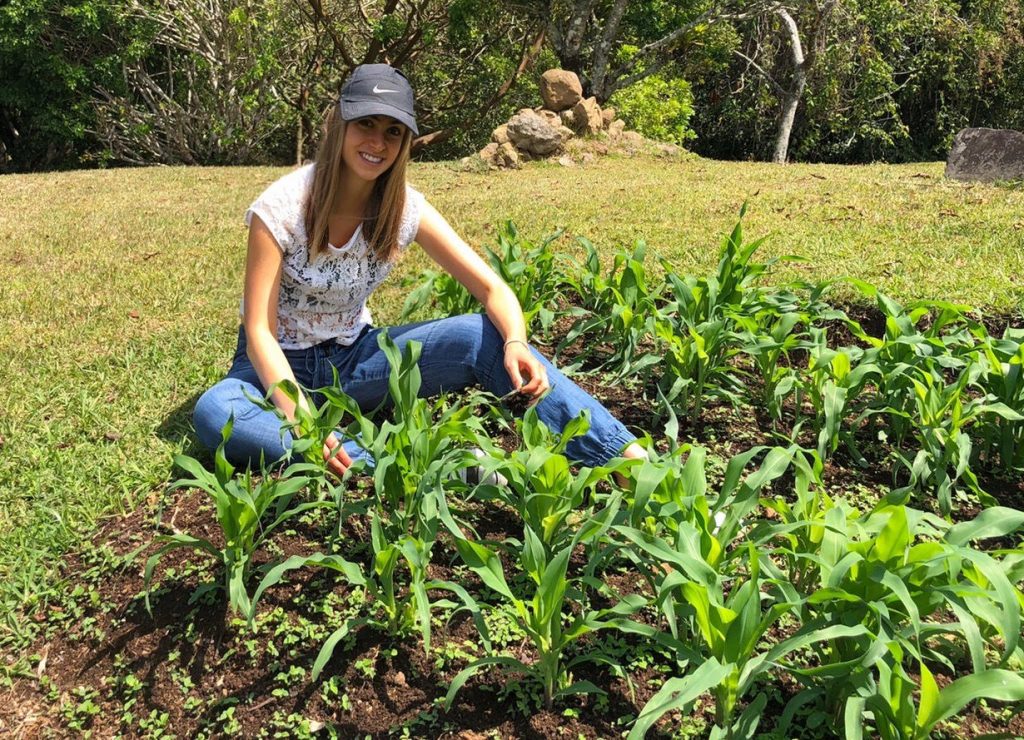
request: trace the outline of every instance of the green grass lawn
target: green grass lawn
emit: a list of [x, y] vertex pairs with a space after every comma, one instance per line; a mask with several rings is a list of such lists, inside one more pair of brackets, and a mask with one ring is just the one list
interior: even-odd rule
[[[189, 414], [198, 395], [224, 373], [233, 348], [244, 259], [245, 230], [241, 218], [246, 205], [284, 168], [161, 168], [0, 176], [0, 357], [0, 614], [0, 644], [7, 653], [32, 636], [25, 612], [58, 587], [56, 559], [103, 515], [134, 506], [169, 478], [172, 454], [191, 447]], [[609, 158], [579, 169], [535, 163], [518, 172], [464, 173], [447, 164], [414, 164], [410, 178], [472, 244], [487, 243], [498, 222], [512, 218], [526, 236], [539, 237], [559, 227], [590, 238], [604, 253], [641, 238], [684, 273], [711, 269], [721, 236], [732, 227], [742, 201], [749, 201], [746, 234], [768, 236], [763, 255], [799, 254], [809, 261], [781, 266], [775, 279], [858, 276], [902, 299], [937, 298], [967, 302], [993, 313], [1019, 312], [1024, 297], [1024, 190], [943, 181], [941, 164], [849, 167]], [[399, 281], [427, 265], [415, 250], [374, 299], [378, 323], [395, 319], [405, 294]]]

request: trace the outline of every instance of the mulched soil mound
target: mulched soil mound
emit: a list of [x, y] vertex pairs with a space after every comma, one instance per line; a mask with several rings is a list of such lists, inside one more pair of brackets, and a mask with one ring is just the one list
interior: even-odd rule
[[[620, 635], [603, 647], [632, 657], [625, 672], [618, 676], [600, 665], [582, 665], [573, 678], [593, 682], [605, 695], [571, 697], [546, 711], [516, 676], [485, 670], [469, 681], [446, 713], [442, 705], [449, 683], [470, 660], [483, 654], [476, 628], [465, 611], [433, 620], [432, 653], [425, 655], [419, 636], [395, 637], [367, 625], [340, 642], [322, 677], [313, 682], [309, 671], [327, 635], [364, 604], [367, 595], [326, 571], [309, 568], [294, 571], [264, 596], [255, 633], [227, 610], [221, 590], [211, 590], [192, 603], [198, 585], [218, 582], [222, 575], [210, 558], [187, 549], [167, 553], [155, 571], [151, 615], [143, 602], [143, 565], [158, 546], [153, 536], [170, 531], [186, 532], [222, 544], [207, 496], [195, 490], [154, 492], [146, 504], [125, 517], [107, 519], [90, 540], [64, 560], [65, 596], [32, 614], [41, 635], [26, 653], [32, 675], [16, 678], [0, 702], [0, 734], [15, 737], [221, 737], [299, 737], [590, 738], [620, 737], [663, 681], [672, 660], [657, 647]], [[683, 438], [708, 448], [710, 462], [772, 441], [770, 426], [753, 409], [711, 405], [700, 420], [681, 419]], [[885, 465], [860, 467], [840, 453], [827, 463], [824, 474], [828, 491], [868, 507], [893, 483]], [[650, 429], [654, 412], [642, 389], [584, 374], [578, 383], [602, 400], [616, 416], [638, 432]], [[325, 550], [329, 533], [328, 518], [311, 513], [274, 536], [257, 563]], [[940, 734], [946, 737], [974, 737], [997, 732], [1024, 737], [1024, 717], [1014, 717], [994, 703], [984, 706], [974, 703]], [[471, 513], [479, 536], [493, 543], [523, 534], [516, 516], [500, 506], [478, 504]], [[705, 737], [713, 725], [713, 701], [703, 696], [690, 716], [667, 715], [658, 732], [686, 737]], [[764, 686], [770, 696], [759, 730], [769, 733], [789, 700], [803, 687], [781, 670]], [[442, 539], [435, 548], [431, 577], [458, 579], [472, 589], [476, 580], [460, 567], [451, 543]], [[1003, 504], [1024, 509], [1024, 481], [987, 477], [981, 484]], [[508, 652], [529, 663], [533, 658], [525, 640], [507, 625], [490, 624], [491, 636]], [[364, 519], [345, 524], [346, 557], [368, 557], [369, 528]], [[800, 737], [833, 737], [830, 718], [804, 716]], [[642, 592], [646, 586], [635, 572], [611, 573], [609, 583], [621, 593]], [[981, 511], [976, 502], [964, 501], [956, 516], [967, 519]], [[865, 448], [870, 450], [871, 430], [865, 430]], [[571, 568], [581, 568], [580, 555], [574, 555]], [[1013, 548], [1019, 537], [998, 544]], [[511, 449], [514, 438], [498, 440]], [[657, 623], [657, 614], [640, 616]]]

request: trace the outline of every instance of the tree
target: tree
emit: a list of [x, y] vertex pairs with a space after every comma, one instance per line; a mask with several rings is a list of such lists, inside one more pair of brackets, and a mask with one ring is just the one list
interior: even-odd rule
[[[587, 93], [603, 103], [616, 92], [660, 71], [675, 60], [680, 50], [691, 38], [705, 33], [714, 24], [757, 17], [777, 6], [775, 0], [686, 0], [676, 3], [663, 0], [610, 0], [552, 0], [549, 9], [549, 35], [552, 46], [563, 68], [577, 72]], [[624, 46], [636, 47], [635, 53], [625, 55], [621, 53]]]
[[[781, 32], [788, 43], [792, 67], [788, 84], [783, 84], [777, 77], [760, 65], [757, 61], [740, 50], [734, 52], [765, 77], [776, 91], [780, 99], [780, 111], [772, 161], [778, 163], [786, 163], [794, 121], [807, 84], [808, 77], [815, 63], [819, 52], [824, 46], [829, 29], [829, 20], [839, 0], [811, 0], [800, 7], [799, 16], [804, 22], [803, 30], [787, 7], [774, 8], [774, 12], [781, 21]], [[806, 38], [806, 50], [802, 37]]]

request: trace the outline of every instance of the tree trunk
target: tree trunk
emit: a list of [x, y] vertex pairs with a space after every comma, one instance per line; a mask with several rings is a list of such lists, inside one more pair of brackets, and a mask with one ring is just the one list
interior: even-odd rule
[[805, 79], [802, 75], [799, 82], [792, 90], [786, 91], [783, 98], [781, 114], [775, 144], [773, 158], [773, 163], [786, 164], [790, 138], [797, 111], [806, 83]]
[[784, 164], [787, 160], [789, 142], [797, 110], [806, 85], [807, 75], [807, 60], [804, 55], [798, 26], [793, 18], [785, 8], [781, 8], [776, 11], [781, 18], [789, 37], [790, 47], [794, 68], [792, 84], [784, 93], [773, 157], [773, 163]]

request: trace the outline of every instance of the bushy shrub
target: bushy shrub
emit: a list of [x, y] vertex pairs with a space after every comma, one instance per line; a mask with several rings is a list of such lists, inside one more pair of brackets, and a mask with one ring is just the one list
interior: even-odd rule
[[616, 109], [618, 116], [626, 122], [627, 126], [648, 138], [681, 145], [696, 136], [689, 123], [694, 112], [692, 90], [689, 82], [680, 77], [653, 74], [612, 95], [608, 102]]

